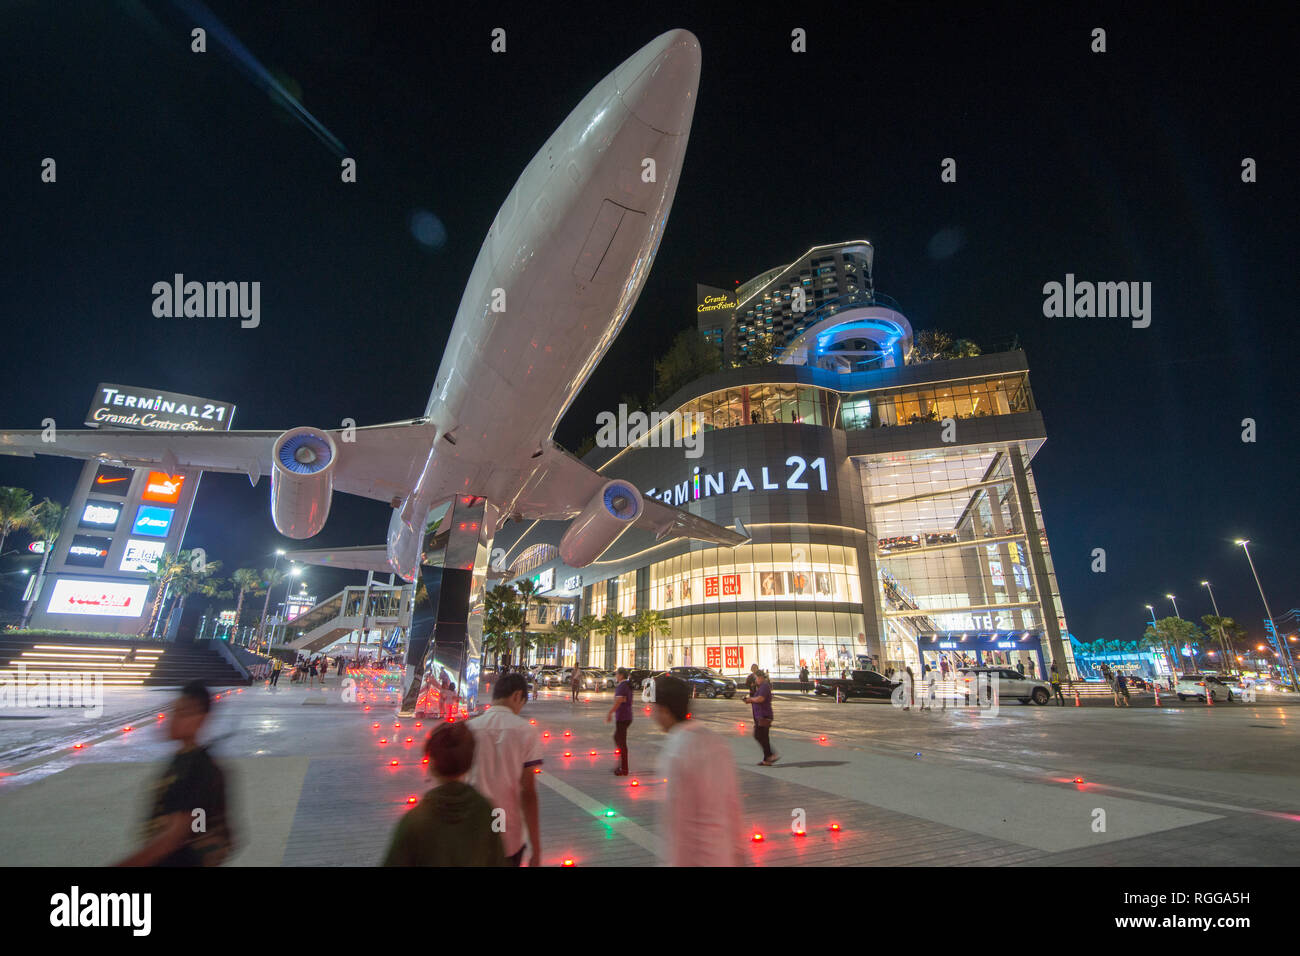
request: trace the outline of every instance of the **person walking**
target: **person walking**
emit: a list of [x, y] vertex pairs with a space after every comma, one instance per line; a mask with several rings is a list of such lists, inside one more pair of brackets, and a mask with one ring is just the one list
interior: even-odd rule
[[615, 725], [614, 741], [619, 761], [613, 773], [620, 776], [628, 775], [629, 760], [627, 738], [628, 729], [632, 721], [632, 689], [628, 679], [629, 673], [628, 669], [621, 667], [616, 670], [617, 683], [614, 693], [614, 703], [605, 717], [606, 723], [614, 721]]
[[1053, 693], [1059, 705], [1063, 707], [1066, 705], [1062, 692], [1062, 679], [1056, 664], [1053, 662], [1050, 672], [1050, 685]]
[[770, 731], [774, 718], [772, 706], [772, 688], [766, 674], [757, 669], [756, 665], [752, 674], [754, 678], [754, 690], [742, 701], [751, 704], [754, 723], [754, 737], [761, 747], [764, 759], [760, 762], [759, 766], [771, 766], [779, 759], [779, 755], [773, 752], [770, 745]]
[[756, 678], [755, 676], [759, 669], [757, 664], [755, 663], [751, 665], [750, 672], [746, 679], [746, 688], [747, 694], [752, 694], [756, 685]]
[[660, 809], [660, 839], [658, 843], [662, 865], [673, 867], [698, 866], [741, 866], [741, 804], [733, 757], [726, 742], [698, 721], [686, 719], [691, 696], [686, 682], [666, 675], [653, 678], [653, 720], [668, 736], [658, 758], [658, 776], [666, 781]]
[[799, 676], [802, 693], [806, 695], [808, 694], [810, 689], [809, 680], [809, 672], [807, 666], [803, 665], [800, 669]]
[[583, 672], [580, 666], [575, 664], [571, 672], [571, 702], [578, 702], [583, 679]]
[[[225, 776], [206, 748], [198, 746], [197, 738], [211, 709], [211, 698], [202, 681], [193, 681], [182, 687], [165, 728], [170, 739], [179, 743], [180, 748], [156, 783], [149, 816], [143, 827], [143, 844], [139, 850], [119, 862], [119, 866], [193, 867], [219, 865], [233, 853], [234, 842], [228, 820]], [[193, 830], [195, 808], [203, 809], [205, 826], [200, 833]]]
[[1123, 706], [1130, 707], [1129, 693], [1127, 684], [1127, 680], [1123, 672], [1118, 672], [1115, 677], [1114, 687], [1115, 697], [1115, 706], [1119, 706], [1122, 697]]
[[474, 733], [464, 723], [450, 723], [437, 726], [427, 739], [424, 749], [435, 786], [423, 795], [419, 803], [402, 817], [395, 829], [382, 866], [506, 866], [506, 859], [501, 838], [493, 829], [493, 807], [484, 796], [463, 781], [471, 770], [476, 744]]
[[518, 715], [527, 702], [528, 683], [522, 674], [512, 672], [501, 677], [494, 686], [492, 705], [485, 713], [470, 720], [467, 725], [474, 735], [474, 750], [468, 783], [488, 801], [491, 807], [501, 810], [501, 840], [507, 865], [520, 866], [527, 849], [530, 866], [541, 866], [542, 841], [539, 820], [539, 806], [534, 770], [541, 767], [544, 761], [539, 737], [532, 726]]
[[904, 669], [903, 679], [904, 697], [904, 703], [903, 710], [908, 711], [915, 696], [915, 684], [914, 673], [908, 664]]
[[280, 658], [275, 658], [272, 664], [270, 679], [268, 686], [272, 687], [277, 686], [284, 664]]
[[1025, 666], [1023, 660], [1019, 660], [1017, 663], [1017, 670], [1021, 677], [1025, 677]]

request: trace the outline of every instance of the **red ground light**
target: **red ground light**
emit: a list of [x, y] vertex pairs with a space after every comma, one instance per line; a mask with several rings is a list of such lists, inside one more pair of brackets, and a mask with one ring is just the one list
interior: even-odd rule
[[752, 842], [758, 843], [764, 841], [764, 835], [760, 832], [755, 832], [752, 836]]
[[571, 858], [567, 858], [563, 860], [561, 865], [564, 867], [571, 867], [575, 865], [575, 861]]

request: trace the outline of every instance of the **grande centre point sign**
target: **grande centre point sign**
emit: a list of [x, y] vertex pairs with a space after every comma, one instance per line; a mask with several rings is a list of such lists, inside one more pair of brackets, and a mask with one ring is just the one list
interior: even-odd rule
[[188, 395], [121, 385], [101, 383], [97, 389], [95, 399], [85, 419], [85, 424], [91, 427], [109, 426], [117, 428], [168, 431], [227, 431], [236, 408], [233, 404]]

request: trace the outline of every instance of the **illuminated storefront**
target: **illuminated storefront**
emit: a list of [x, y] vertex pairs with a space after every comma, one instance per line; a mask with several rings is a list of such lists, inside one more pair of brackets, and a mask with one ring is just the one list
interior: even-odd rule
[[600, 667], [711, 666], [737, 676], [755, 662], [778, 677], [794, 677], [803, 665], [816, 674], [865, 665], [877, 668], [984, 662], [1043, 672], [1055, 660], [1072, 666], [1064, 617], [1030, 462], [1046, 438], [1042, 418], [1034, 406], [1024, 353], [1014, 351], [845, 374], [823, 368], [779, 364], [721, 371], [680, 390], [660, 411], [699, 414], [700, 443], [694, 458], [684, 448], [648, 447], [596, 450], [585, 459], [605, 475], [631, 480], [643, 493], [732, 528], [738, 519], [752, 541], [734, 549], [681, 540], [658, 543], [634, 529], [586, 569], [567, 568], [554, 550], [567, 526], [559, 521], [506, 526], [496, 535], [512, 579], [554, 569], [555, 597], [572, 599], [576, 615], [654, 611], [666, 618], [669, 634], [593, 634], [572, 651], [582, 664]]

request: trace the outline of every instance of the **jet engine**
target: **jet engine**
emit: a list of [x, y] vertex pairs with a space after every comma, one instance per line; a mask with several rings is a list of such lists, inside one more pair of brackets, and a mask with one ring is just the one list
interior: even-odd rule
[[296, 539], [311, 538], [322, 529], [327, 519], [332, 499], [332, 475], [337, 459], [337, 447], [329, 433], [310, 427], [301, 427], [287, 431], [276, 439], [272, 457], [273, 463], [271, 479], [271, 508], [274, 524], [281, 534]]
[[559, 543], [559, 553], [565, 564], [575, 568], [585, 567], [601, 556], [642, 514], [643, 504], [641, 493], [630, 483], [620, 480], [612, 480], [606, 483], [572, 522]]

